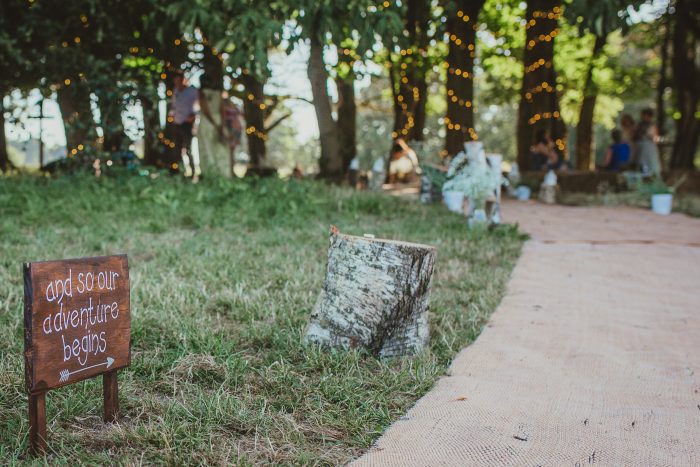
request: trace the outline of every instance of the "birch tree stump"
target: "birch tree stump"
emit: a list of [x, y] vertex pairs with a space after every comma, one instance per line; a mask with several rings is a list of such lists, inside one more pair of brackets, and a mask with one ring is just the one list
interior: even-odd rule
[[328, 258], [327, 272], [323, 288], [313, 310], [306, 334], [306, 341], [328, 347], [348, 349], [362, 347], [378, 357], [388, 357], [418, 353], [427, 345], [429, 338], [428, 312], [429, 296], [436, 251], [432, 246], [395, 241], [345, 235], [332, 228]]

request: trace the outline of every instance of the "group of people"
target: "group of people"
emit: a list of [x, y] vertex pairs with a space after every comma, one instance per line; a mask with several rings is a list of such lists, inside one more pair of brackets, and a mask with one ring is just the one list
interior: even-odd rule
[[173, 91], [169, 116], [172, 120], [175, 130], [174, 135], [175, 152], [181, 159], [183, 168], [189, 164], [193, 183], [198, 182], [199, 176], [192, 152], [192, 140], [195, 133], [195, 123], [199, 110], [217, 129], [220, 137], [228, 146], [231, 160], [233, 160], [235, 149], [240, 144], [243, 127], [241, 120], [242, 113], [236, 104], [232, 102], [228, 94], [224, 91], [221, 96], [218, 123], [213, 116], [210, 110], [206, 99], [200, 90], [189, 84], [185, 77], [183, 72], [179, 71], [173, 75]]
[[530, 148], [530, 154], [531, 166], [533, 169], [548, 170], [561, 170], [567, 167], [564, 160], [556, 150], [555, 145], [548, 130], [544, 129], [540, 129], [536, 131], [534, 144]]
[[[218, 122], [213, 116], [201, 91], [188, 83], [182, 71], [174, 73], [171, 107], [169, 114], [175, 127], [175, 152], [181, 159], [183, 168], [189, 165], [193, 182], [198, 181], [198, 172], [192, 153], [192, 141], [195, 131], [194, 125], [199, 111], [216, 128], [220, 138], [228, 146], [232, 168], [235, 149], [240, 144], [243, 127], [241, 120], [242, 114], [239, 108], [232, 102], [227, 93], [223, 92], [220, 101]], [[607, 148], [601, 169], [615, 171], [636, 169], [646, 175], [659, 174], [661, 169], [660, 159], [657, 144], [659, 140], [658, 132], [654, 120], [654, 110], [646, 107], [641, 113], [639, 122], [635, 122], [629, 114], [622, 114], [619, 127], [611, 131], [612, 144]], [[420, 171], [416, 153], [400, 138], [394, 142], [390, 155], [388, 179], [389, 183], [408, 181]], [[556, 149], [548, 130], [541, 129], [536, 132], [534, 144], [530, 148], [531, 167], [543, 170], [563, 170], [567, 168], [566, 162]], [[179, 165], [172, 165], [177, 169]]]
[[661, 170], [661, 163], [658, 148], [659, 136], [657, 128], [654, 122], [654, 111], [650, 108], [646, 108], [641, 111], [640, 121], [636, 123], [630, 114], [622, 114], [620, 121], [620, 129], [616, 128], [611, 132], [612, 144], [608, 147], [603, 164], [601, 168], [605, 170], [615, 171], [626, 170], [637, 170], [646, 175], [658, 175]]
[[[620, 128], [613, 129], [611, 133], [612, 142], [606, 150], [604, 161], [599, 168], [610, 171], [637, 170], [646, 175], [658, 175], [661, 170], [660, 158], [657, 144], [659, 140], [657, 128], [654, 122], [654, 111], [650, 108], [646, 108], [641, 111], [640, 121], [636, 123], [630, 114], [622, 114], [620, 121]], [[530, 156], [533, 168], [544, 170], [564, 170], [568, 167], [560, 154], [556, 151], [555, 146], [547, 130], [543, 129], [536, 132], [534, 144], [530, 148]]]

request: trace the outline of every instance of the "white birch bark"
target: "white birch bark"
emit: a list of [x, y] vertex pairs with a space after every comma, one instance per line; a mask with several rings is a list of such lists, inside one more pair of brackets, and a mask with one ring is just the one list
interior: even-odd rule
[[433, 246], [386, 240], [352, 236], [335, 233], [331, 235], [326, 279], [312, 314], [305, 341], [329, 347], [349, 348], [364, 348], [376, 356], [387, 357], [419, 353], [427, 344], [429, 339], [428, 309], [429, 295], [436, 252]]

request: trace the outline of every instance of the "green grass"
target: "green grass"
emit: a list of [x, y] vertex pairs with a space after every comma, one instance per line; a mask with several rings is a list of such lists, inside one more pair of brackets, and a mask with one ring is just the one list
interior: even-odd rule
[[[66, 177], [57, 179], [18, 177], [0, 179], [0, 457], [2, 463], [27, 462], [27, 401], [23, 379], [22, 262], [128, 252], [131, 271], [132, 315], [132, 365], [119, 373], [121, 420], [116, 426], [101, 423], [101, 378], [92, 379], [47, 393], [49, 464], [164, 463], [188, 464], [257, 463], [341, 464], [357, 456], [434, 384], [459, 349], [475, 339], [500, 299], [524, 238], [513, 227], [503, 226], [491, 232], [467, 232], [464, 220], [439, 206], [424, 206], [408, 200], [351, 191], [311, 182], [205, 180], [196, 187], [180, 179]], [[326, 352], [302, 344], [305, 325], [324, 278], [329, 225], [336, 224], [344, 233], [374, 235], [437, 245], [438, 257], [431, 300], [431, 349], [416, 357], [381, 361], [359, 352]]]

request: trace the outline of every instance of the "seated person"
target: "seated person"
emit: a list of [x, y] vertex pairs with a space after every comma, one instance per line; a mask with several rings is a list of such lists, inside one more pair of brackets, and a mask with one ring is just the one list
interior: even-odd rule
[[418, 171], [417, 158], [414, 151], [409, 148], [403, 140], [397, 140], [393, 145], [390, 154], [389, 171], [389, 175], [388, 179], [389, 183], [407, 183], [413, 181]]
[[624, 169], [630, 161], [630, 153], [631, 153], [629, 144], [622, 141], [622, 133], [618, 128], [611, 131], [611, 136], [613, 143], [608, 148], [605, 155], [605, 159], [602, 167], [604, 170], [617, 171]]
[[562, 162], [558, 154], [554, 148], [554, 144], [549, 135], [548, 130], [540, 129], [535, 133], [535, 144], [530, 147], [530, 154], [531, 166], [533, 170], [557, 170], [562, 168]]

